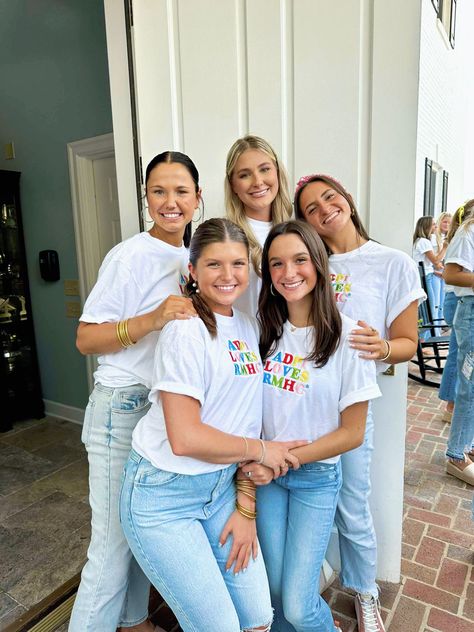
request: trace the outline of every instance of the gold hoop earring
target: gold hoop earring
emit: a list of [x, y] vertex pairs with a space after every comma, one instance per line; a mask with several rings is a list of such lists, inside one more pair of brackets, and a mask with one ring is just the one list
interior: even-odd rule
[[200, 200], [198, 205], [199, 206], [195, 208], [198, 209], [199, 207], [199, 214], [197, 219], [192, 218], [194, 219], [192, 221], [196, 223], [201, 222], [201, 221], [203, 218], [203, 208], [201, 205], [201, 200]]

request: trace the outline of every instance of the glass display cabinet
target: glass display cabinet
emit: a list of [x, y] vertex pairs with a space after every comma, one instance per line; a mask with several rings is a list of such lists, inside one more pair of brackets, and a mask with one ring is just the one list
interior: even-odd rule
[[20, 173], [11, 171], [0, 170], [0, 405], [0, 433], [10, 430], [14, 421], [30, 418], [40, 418], [44, 416], [44, 409], [42, 397], [32, 317], [22, 223], [19, 190]]

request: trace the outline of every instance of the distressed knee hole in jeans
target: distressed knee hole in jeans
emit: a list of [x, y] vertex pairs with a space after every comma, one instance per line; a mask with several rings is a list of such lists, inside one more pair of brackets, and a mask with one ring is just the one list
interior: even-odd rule
[[467, 380], [474, 380], [474, 351], [470, 351], [465, 357], [462, 367], [462, 373]]

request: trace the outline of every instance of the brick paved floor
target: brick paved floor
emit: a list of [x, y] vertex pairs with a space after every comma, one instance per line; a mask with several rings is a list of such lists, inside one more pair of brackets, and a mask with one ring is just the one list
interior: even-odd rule
[[[441, 420], [444, 405], [438, 398], [438, 389], [421, 386], [409, 379], [406, 446], [404, 530], [402, 560], [402, 580], [400, 585], [381, 583], [381, 601], [383, 617], [390, 632], [474, 632], [474, 524], [471, 520], [471, 502], [474, 489], [445, 473], [444, 452], [449, 426]], [[344, 632], [357, 631], [352, 597], [342, 590], [337, 581], [324, 593]], [[162, 603], [156, 620], [167, 630], [179, 631], [171, 612]]]
[[[402, 570], [402, 580], [400, 585], [381, 583], [381, 601], [383, 617], [390, 632], [474, 632], [474, 524], [471, 520], [471, 502], [474, 489], [446, 473], [444, 453], [449, 426], [441, 420], [444, 405], [438, 398], [438, 389], [422, 386], [409, 379], [407, 414]], [[357, 631], [352, 596], [342, 590], [337, 581], [324, 594], [344, 632]], [[162, 604], [156, 618], [167, 630], [179, 630], [170, 611]]]
[[[474, 632], [474, 524], [471, 520], [471, 505], [474, 489], [446, 473], [444, 453], [449, 426], [441, 421], [444, 405], [438, 398], [438, 389], [422, 386], [409, 379], [407, 419], [402, 566], [402, 580], [400, 585], [381, 584], [381, 601], [386, 628], [393, 632]], [[337, 582], [325, 593], [336, 617], [340, 617], [342, 632], [352, 632], [357, 629], [351, 597], [340, 589]]]

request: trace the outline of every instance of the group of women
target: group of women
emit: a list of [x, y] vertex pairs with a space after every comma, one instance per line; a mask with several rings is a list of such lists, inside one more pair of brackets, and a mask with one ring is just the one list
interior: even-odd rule
[[100, 354], [95, 386], [87, 407], [83, 435], [90, 463], [91, 542], [69, 628], [70, 632], [130, 630], [140, 632], [158, 631], [148, 618], [148, 588], [151, 581], [172, 609], [185, 632], [259, 630], [332, 632], [339, 629], [319, 591], [319, 576], [334, 521], [338, 527], [341, 558], [340, 584], [354, 591], [359, 630], [377, 632], [384, 629], [378, 606], [376, 543], [369, 503], [374, 422], [370, 402], [380, 395], [376, 373], [413, 356], [417, 343], [417, 303], [424, 297], [415, 265], [407, 255], [370, 240], [350, 195], [334, 177], [316, 173], [299, 179], [292, 208], [284, 167], [269, 144], [259, 137], [250, 136], [237, 140], [228, 153], [225, 182], [226, 218], [214, 218], [199, 224], [189, 244], [189, 225], [202, 200], [198, 171], [190, 158], [176, 151], [155, 156], [146, 171], [146, 195], [153, 228], [121, 243], [106, 256], [95, 287], [85, 303], [76, 341], [81, 352]]
[[[458, 208], [452, 217], [449, 213], [442, 213], [436, 222], [431, 216], [424, 216], [418, 219], [413, 238], [413, 256], [416, 262], [423, 264], [431, 315], [437, 325], [434, 332], [437, 336], [443, 323], [451, 328], [449, 343], [449, 351], [443, 372], [439, 393], [440, 399], [447, 402], [443, 417], [444, 421], [451, 423], [446, 454], [448, 458], [446, 468], [448, 473], [469, 484], [474, 486], [474, 347], [472, 309], [474, 257], [473, 225], [474, 221], [474, 200], [470, 199]], [[421, 336], [431, 337], [431, 331], [426, 330]]]

